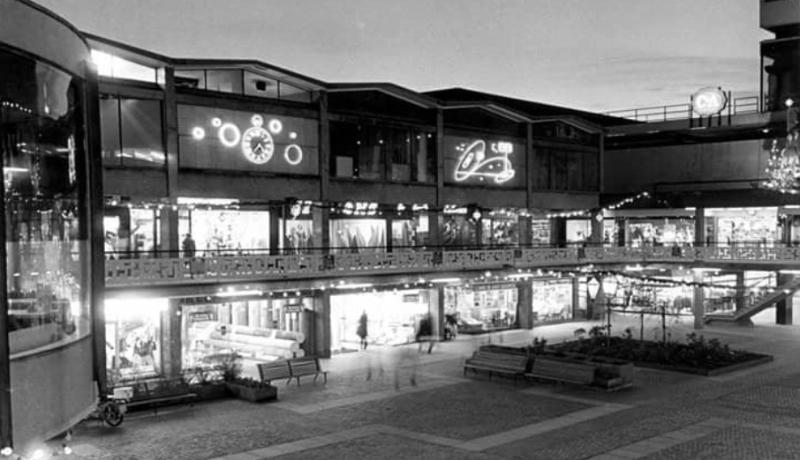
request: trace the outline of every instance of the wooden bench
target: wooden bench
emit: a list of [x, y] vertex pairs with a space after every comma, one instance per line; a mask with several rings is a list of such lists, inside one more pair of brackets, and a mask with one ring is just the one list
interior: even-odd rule
[[314, 383], [319, 375], [323, 375], [324, 383], [327, 383], [327, 371], [322, 370], [320, 366], [319, 359], [315, 357], [302, 357], [288, 360], [291, 371], [291, 378], [296, 378], [298, 386], [300, 383], [300, 377], [306, 375], [314, 375]]
[[286, 385], [292, 380], [292, 376], [291, 369], [288, 360], [277, 360], [272, 362], [260, 363], [257, 365], [260, 377], [263, 382], [269, 383], [273, 380], [283, 379], [287, 379]]
[[132, 385], [133, 391], [133, 398], [126, 404], [128, 408], [144, 407], [144, 406], [153, 408], [156, 415], [159, 406], [171, 404], [183, 403], [187, 402], [192, 403], [197, 399], [198, 395], [192, 392], [188, 384], [182, 379], [176, 379], [158, 380], [139, 382]]
[[467, 370], [471, 368], [476, 375], [478, 370], [487, 371], [490, 379], [493, 373], [512, 375], [515, 379], [524, 375], [527, 367], [528, 357], [523, 355], [497, 352], [484, 349], [480, 349], [474, 353], [472, 357], [466, 360], [464, 366], [464, 375], [466, 376]]
[[595, 374], [595, 366], [589, 363], [573, 362], [562, 359], [550, 359], [546, 356], [541, 355], [537, 355], [534, 359], [533, 365], [530, 373], [525, 376], [541, 379], [559, 382], [583, 385], [590, 385], [593, 383]]

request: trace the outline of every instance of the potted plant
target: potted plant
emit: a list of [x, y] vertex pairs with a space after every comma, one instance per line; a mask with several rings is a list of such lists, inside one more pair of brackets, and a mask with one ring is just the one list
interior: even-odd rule
[[230, 395], [229, 391], [225, 382], [216, 370], [218, 369], [201, 366], [195, 367], [184, 370], [184, 380], [190, 385], [191, 391], [197, 394], [199, 399], [206, 400], [211, 400], [224, 398]]
[[254, 402], [260, 402], [277, 399], [277, 388], [267, 383], [247, 377], [241, 377], [241, 371], [240, 356], [233, 354], [221, 359], [218, 367], [229, 392], [238, 398]]

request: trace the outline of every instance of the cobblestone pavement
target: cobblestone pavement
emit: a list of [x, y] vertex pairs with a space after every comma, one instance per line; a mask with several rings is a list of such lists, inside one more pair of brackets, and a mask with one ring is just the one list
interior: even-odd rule
[[[564, 385], [521, 383], [480, 375], [463, 377], [463, 360], [481, 343], [491, 341], [514, 345], [529, 343], [534, 336], [547, 338], [551, 343], [572, 338], [574, 329], [592, 327], [589, 322], [537, 327], [532, 331], [510, 331], [489, 336], [460, 336], [456, 341], [439, 344], [431, 355], [418, 353], [415, 346], [346, 354], [323, 361], [329, 372], [328, 383], [279, 384], [279, 402], [256, 404], [230, 399], [166, 409], [131, 413], [121, 427], [114, 429], [89, 420], [76, 427], [71, 445], [74, 458], [93, 460], [215, 459], [219, 460], [371, 458], [470, 459], [781, 459], [800, 458], [800, 331], [800, 327], [757, 323], [755, 327], [710, 326], [699, 332], [707, 338], [717, 338], [733, 347], [775, 355], [773, 362], [714, 377], [710, 377], [636, 368], [634, 389], [611, 393]], [[614, 331], [638, 326], [639, 318], [614, 317]], [[692, 331], [690, 325], [671, 320], [670, 331], [676, 339]], [[644, 335], [650, 339], [661, 323], [648, 319]], [[47, 445], [55, 450], [62, 440], [54, 439]]]

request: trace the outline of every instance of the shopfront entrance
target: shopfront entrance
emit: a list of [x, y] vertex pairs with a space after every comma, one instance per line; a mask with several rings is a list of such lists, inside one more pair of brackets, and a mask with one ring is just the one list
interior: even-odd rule
[[331, 332], [331, 353], [339, 353], [359, 350], [360, 338], [358, 332], [361, 315], [366, 313], [367, 323], [367, 346], [391, 346], [415, 342], [416, 329], [420, 321], [428, 315], [435, 317], [432, 306], [437, 304], [431, 300], [435, 297], [429, 289], [411, 289], [409, 290], [385, 291], [334, 295], [330, 296]]
[[168, 298], [140, 300], [107, 299], [105, 308], [106, 326], [106, 358], [107, 368], [112, 381], [125, 381], [160, 376], [162, 372], [162, 351], [161, 314], [168, 309]]

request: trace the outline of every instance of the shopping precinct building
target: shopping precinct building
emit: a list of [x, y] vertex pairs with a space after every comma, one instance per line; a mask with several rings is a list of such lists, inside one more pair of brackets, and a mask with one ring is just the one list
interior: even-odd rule
[[800, 0], [761, 1], [761, 26], [776, 35], [762, 44], [762, 89], [752, 97], [736, 97], [715, 87], [698, 91], [688, 104], [602, 115], [457, 88], [421, 93], [389, 83], [329, 83], [260, 61], [172, 58], [81, 32], [57, 16], [27, 0], [0, 0], [0, 142], [4, 173], [5, 257], [0, 334], [0, 445], [23, 450], [79, 421], [92, 409], [98, 391], [134, 380], [175, 377], [233, 351], [249, 364], [305, 354], [326, 357], [359, 349], [358, 318], [367, 314], [370, 347], [413, 342], [418, 320], [429, 315], [439, 336], [473, 333], [600, 317], [606, 308], [693, 316], [698, 328], [708, 321], [745, 321], [768, 308], [780, 324], [791, 324], [800, 234], [800, 202], [789, 179], [781, 182], [779, 160], [798, 159], [785, 137], [797, 119], [786, 99], [799, 100]]

